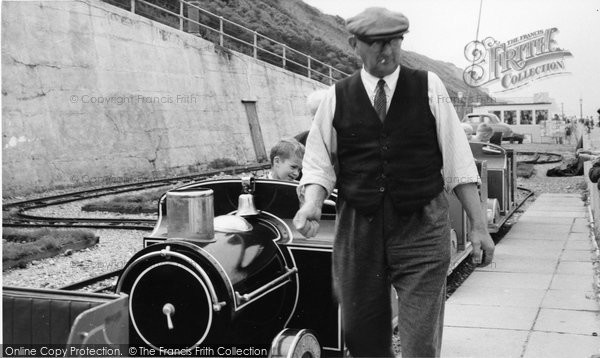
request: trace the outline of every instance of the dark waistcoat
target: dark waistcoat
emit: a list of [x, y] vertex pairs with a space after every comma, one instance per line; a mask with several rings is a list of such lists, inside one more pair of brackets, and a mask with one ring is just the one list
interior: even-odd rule
[[379, 208], [385, 194], [390, 196], [395, 208], [402, 214], [410, 214], [420, 209], [438, 195], [443, 189], [443, 180], [441, 170], [443, 161], [437, 138], [435, 119], [429, 108], [427, 72], [401, 67], [399, 78], [385, 121], [381, 122], [367, 95], [358, 72], [350, 77], [336, 83], [336, 106], [333, 125], [337, 133], [339, 172], [337, 186], [341, 197], [363, 214], [371, 214]]

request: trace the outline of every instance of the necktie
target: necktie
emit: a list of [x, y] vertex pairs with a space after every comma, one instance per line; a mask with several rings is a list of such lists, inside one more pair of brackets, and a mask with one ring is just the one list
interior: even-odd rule
[[376, 92], [374, 100], [374, 107], [382, 123], [385, 119], [386, 115], [386, 96], [384, 88], [386, 82], [382, 79], [380, 79], [377, 84]]

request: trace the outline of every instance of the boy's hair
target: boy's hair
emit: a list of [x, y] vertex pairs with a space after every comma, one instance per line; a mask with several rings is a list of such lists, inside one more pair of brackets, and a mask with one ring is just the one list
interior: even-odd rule
[[473, 129], [471, 125], [467, 123], [461, 123], [461, 127], [462, 127], [465, 133], [465, 134], [470, 135], [474, 134], [473, 133]]
[[284, 138], [275, 144], [271, 149], [270, 154], [270, 160], [272, 165], [274, 160], [276, 156], [284, 160], [289, 158], [293, 156], [293, 155], [303, 159], [305, 148], [300, 142], [293, 138]]
[[490, 134], [493, 133], [493, 129], [489, 124], [485, 123], [482, 123], [478, 126], [477, 131], [479, 133], [486, 133]]

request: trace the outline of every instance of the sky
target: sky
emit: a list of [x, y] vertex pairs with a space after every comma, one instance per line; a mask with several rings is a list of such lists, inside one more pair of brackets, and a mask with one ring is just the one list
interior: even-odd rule
[[434, 59], [452, 63], [463, 69], [471, 64], [464, 55], [466, 45], [476, 39], [479, 9], [481, 4], [481, 14], [478, 39], [491, 37], [502, 43], [523, 35], [552, 28], [559, 29], [553, 36], [557, 46], [572, 53], [572, 57], [564, 57], [564, 74], [531, 81], [528, 85], [513, 90], [501, 92], [502, 88], [497, 81], [488, 87], [490, 95], [499, 99], [514, 97], [532, 97], [534, 93], [545, 92], [556, 101], [555, 112], [579, 116], [581, 107], [583, 116], [599, 117], [597, 111], [600, 107], [600, 0], [442, 0], [403, 0], [399, 1], [385, 0], [302, 0], [327, 14], [340, 16], [344, 19], [356, 15], [369, 6], [381, 6], [402, 13], [408, 17], [410, 24], [409, 32], [403, 42], [403, 49], [421, 54]]

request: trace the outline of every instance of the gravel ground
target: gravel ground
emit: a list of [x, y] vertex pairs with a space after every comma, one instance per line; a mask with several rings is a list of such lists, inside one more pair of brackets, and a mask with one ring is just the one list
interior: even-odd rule
[[585, 184], [585, 180], [583, 176], [567, 177], [547, 177], [546, 173], [548, 169], [553, 168], [560, 165], [565, 166], [568, 161], [575, 158], [575, 145], [546, 144], [506, 144], [505, 147], [524, 152], [549, 152], [563, 155], [563, 163], [540, 164], [535, 166], [534, 174], [529, 178], [523, 178], [519, 177], [517, 180], [517, 185], [534, 191], [536, 196], [538, 196], [543, 193], [579, 193], [583, 194], [586, 189]]
[[149, 234], [149, 231], [131, 230], [103, 230], [94, 231], [100, 238], [99, 243], [93, 247], [67, 255], [61, 255], [32, 262], [25, 268], [15, 268], [2, 272], [3, 286], [10, 286], [40, 288], [58, 288], [122, 268], [133, 254], [142, 249], [142, 242], [143, 236]]
[[[158, 219], [158, 213], [152, 214], [147, 213], [135, 214], [125, 214], [109, 212], [93, 212], [81, 211], [81, 209], [84, 205], [100, 201], [110, 200], [120, 195], [118, 194], [114, 195], [109, 195], [91, 199], [87, 199], [58, 205], [45, 207], [29, 210], [26, 213], [30, 215], [52, 217], [87, 218], [116, 218], [123, 219], [127, 218], [140, 219]], [[123, 195], [142, 194], [146, 192], [155, 192], [156, 188], [155, 188], [120, 194]], [[166, 191], [172, 187], [165, 187], [165, 191]]]

